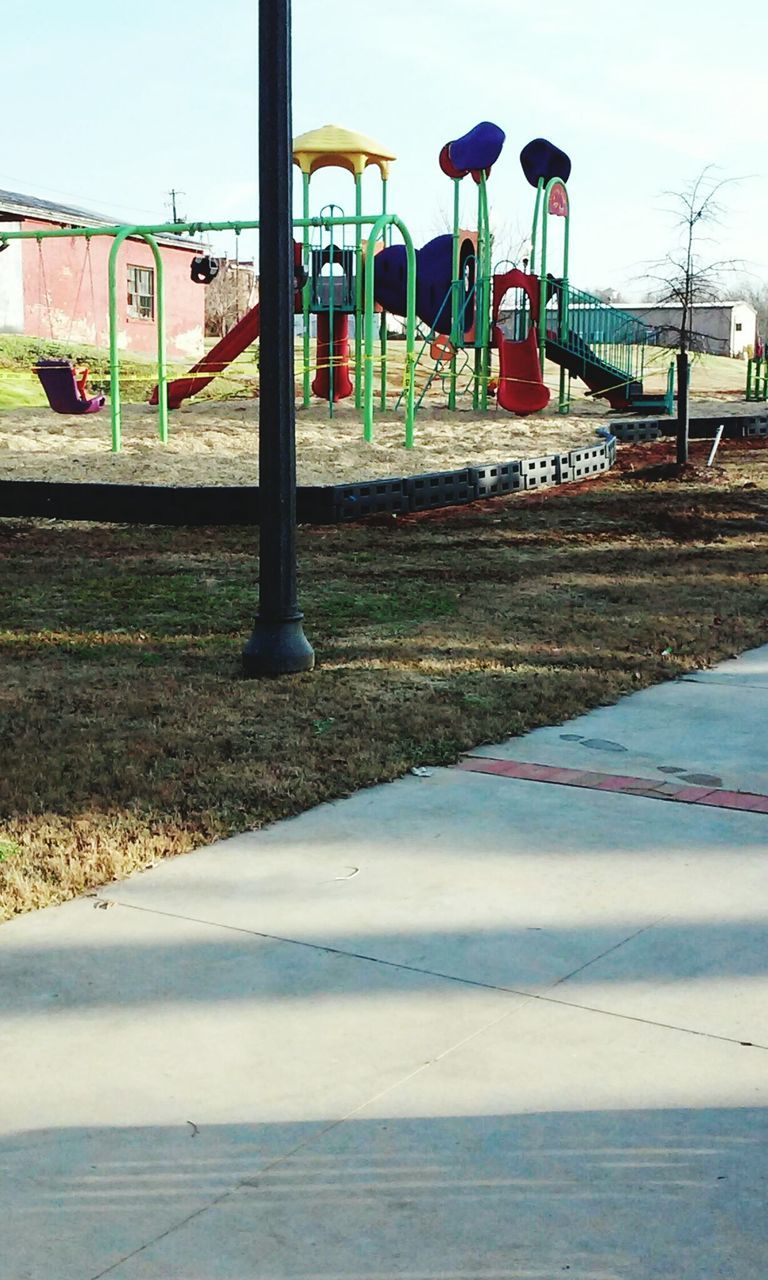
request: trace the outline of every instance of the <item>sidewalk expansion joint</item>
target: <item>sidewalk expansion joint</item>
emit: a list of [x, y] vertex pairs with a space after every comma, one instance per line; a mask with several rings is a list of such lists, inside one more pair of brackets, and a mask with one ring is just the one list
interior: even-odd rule
[[[682, 676], [681, 683], [696, 683], [706, 685], [729, 686], [734, 689], [734, 679], [724, 676], [720, 678], [710, 675], [705, 677], [694, 674]], [[768, 694], [768, 683], [751, 683], [746, 679], [735, 686], [738, 692], [746, 690]]]
[[666, 801], [768, 815], [768, 795], [729, 790], [707, 786], [681, 785], [672, 781], [607, 773], [485, 757], [466, 757], [456, 766], [459, 770], [487, 774], [515, 780], [523, 780]]
[[766, 1051], [768, 1044], [741, 1040], [733, 1036], [729, 1036], [593, 1006], [547, 994], [607, 955], [630, 942], [637, 936], [657, 926], [661, 921], [653, 921], [567, 974], [551, 979], [544, 991], [531, 991], [408, 964], [311, 941], [270, 934], [241, 926], [222, 923], [176, 912], [134, 904], [113, 899], [114, 904], [123, 908], [240, 934], [262, 941], [301, 947], [312, 950], [457, 984], [514, 996], [530, 1001], [559, 1006], [711, 1040]]

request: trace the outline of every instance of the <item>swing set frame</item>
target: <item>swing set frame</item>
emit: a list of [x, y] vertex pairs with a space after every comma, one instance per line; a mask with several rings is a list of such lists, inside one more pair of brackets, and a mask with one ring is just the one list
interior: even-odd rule
[[[164, 262], [157, 237], [168, 235], [199, 235], [205, 232], [260, 230], [258, 220], [194, 222], [96, 227], [74, 227], [29, 231], [0, 231], [0, 253], [11, 241], [37, 240], [42, 254], [42, 241], [50, 239], [108, 237], [112, 239], [108, 265], [111, 446], [114, 453], [122, 449], [122, 404], [120, 381], [118, 260], [121, 247], [129, 239], [144, 241], [152, 251], [156, 269], [156, 298], [158, 435], [162, 443], [167, 443], [169, 430], [167, 340]], [[370, 266], [373, 244], [396, 228], [404, 241], [407, 263], [406, 359], [404, 379], [405, 447], [411, 448], [414, 443], [416, 314], [416, 254], [411, 234], [398, 215], [384, 213], [376, 215], [301, 218], [294, 220], [294, 228], [301, 229], [318, 228], [328, 230], [341, 226], [372, 227], [367, 249]], [[369, 269], [370, 286], [365, 295], [363, 378], [362, 399], [365, 439], [373, 439], [374, 393], [374, 311], [372, 273]]]

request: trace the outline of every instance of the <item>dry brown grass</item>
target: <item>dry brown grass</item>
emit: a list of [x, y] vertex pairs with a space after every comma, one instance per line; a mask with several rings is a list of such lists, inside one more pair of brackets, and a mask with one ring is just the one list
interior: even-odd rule
[[[377, 524], [300, 530], [302, 601], [319, 664], [314, 674], [282, 681], [246, 682], [239, 677], [239, 653], [255, 602], [255, 534], [248, 530], [137, 529], [13, 520], [0, 521], [3, 580], [0, 799], [0, 908], [6, 916], [62, 899], [227, 833], [255, 827], [374, 782], [394, 778], [415, 764], [454, 761], [462, 749], [567, 718], [636, 689], [767, 640], [768, 450], [728, 446], [717, 473], [679, 483], [641, 484], [625, 473], [588, 486]], [[640, 449], [620, 457], [645, 460]]]

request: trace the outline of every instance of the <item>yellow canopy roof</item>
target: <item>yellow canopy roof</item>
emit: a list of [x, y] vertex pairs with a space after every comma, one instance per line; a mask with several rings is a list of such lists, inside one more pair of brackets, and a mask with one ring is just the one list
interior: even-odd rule
[[304, 174], [311, 174], [323, 167], [340, 167], [357, 176], [363, 173], [367, 165], [378, 164], [383, 180], [389, 177], [389, 163], [397, 158], [394, 154], [364, 135], [330, 124], [304, 134], [293, 141], [293, 158]]

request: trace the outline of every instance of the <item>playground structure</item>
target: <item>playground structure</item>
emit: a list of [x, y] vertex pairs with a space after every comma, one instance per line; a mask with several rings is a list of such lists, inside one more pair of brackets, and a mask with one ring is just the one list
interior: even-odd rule
[[768, 358], [764, 353], [748, 359], [747, 365], [745, 400], [755, 402], [764, 402], [768, 400]]
[[[519, 416], [546, 409], [551, 397], [543, 375], [546, 359], [560, 367], [558, 413], [569, 412], [572, 377], [581, 378], [593, 396], [604, 398], [614, 410], [653, 414], [672, 411], [671, 388], [664, 397], [644, 395], [642, 383], [648, 327], [635, 317], [572, 287], [569, 278], [570, 213], [570, 157], [545, 139], [535, 139], [520, 152], [524, 176], [536, 191], [529, 260], [494, 267], [488, 196], [491, 174], [503, 151], [505, 135], [498, 125], [485, 121], [440, 149], [439, 166], [453, 184], [453, 229], [417, 249], [404, 223], [388, 210], [388, 180], [395, 155], [371, 139], [330, 125], [303, 135], [294, 141], [294, 160], [302, 174], [302, 217], [294, 221], [295, 313], [302, 318], [300, 397], [305, 406], [314, 398], [327, 403], [331, 417], [338, 402], [352, 398], [362, 417], [364, 439], [373, 440], [376, 416], [390, 409], [403, 410], [405, 447], [413, 446], [415, 415], [437, 382], [451, 410], [465, 403], [481, 415], [493, 407]], [[156, 235], [259, 229], [257, 221], [240, 221], [0, 232], [0, 249], [12, 239], [28, 238], [113, 236], [109, 267], [112, 450], [121, 448], [121, 406], [116, 318], [116, 250], [128, 238], [143, 239], [153, 251], [157, 269], [157, 383], [150, 400], [157, 405], [160, 440], [168, 440], [168, 413], [198, 393], [260, 337], [260, 313], [258, 304], [183, 377], [167, 380], [163, 273]], [[316, 171], [327, 166], [347, 171], [354, 178], [355, 214], [347, 215], [334, 204], [311, 213], [311, 182]], [[389, 315], [404, 321], [405, 357], [401, 385], [390, 388]], [[469, 230], [460, 225], [461, 184], [470, 176], [477, 188], [476, 226]], [[49, 393], [53, 371], [44, 375], [40, 375], [52, 408], [59, 412], [95, 412], [80, 407], [89, 397]], [[378, 213], [363, 213], [363, 175], [369, 167], [378, 167], [381, 187]], [[561, 219], [564, 246], [556, 275], [551, 272], [550, 220]], [[215, 276], [215, 260], [204, 258], [192, 266], [201, 285]], [[75, 371], [63, 369], [55, 376], [75, 382]], [[310, 327], [316, 324], [316, 350], [313, 364]]]

